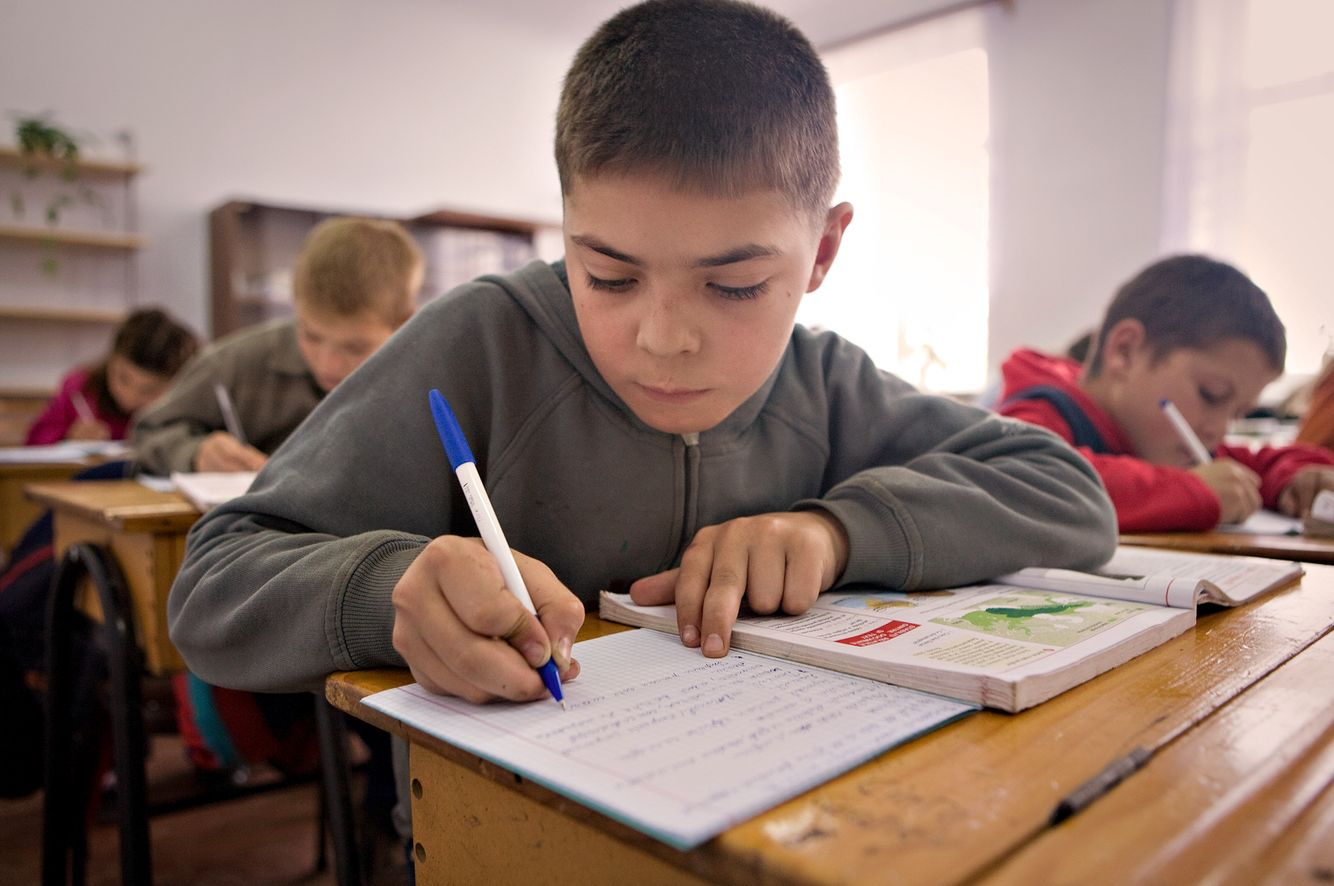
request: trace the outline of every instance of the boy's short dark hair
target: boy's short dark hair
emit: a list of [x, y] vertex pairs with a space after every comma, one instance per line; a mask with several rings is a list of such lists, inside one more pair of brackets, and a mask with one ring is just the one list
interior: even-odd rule
[[808, 40], [787, 20], [769, 10], [734, 0], [648, 0], [612, 16], [583, 44], [565, 78], [557, 116], [555, 152], [562, 190], [567, 195], [578, 177], [609, 173], [662, 173], [679, 188], [732, 197], [758, 189], [784, 192], [797, 209], [823, 213], [830, 205], [839, 174], [834, 95], [825, 68]]
[[417, 276], [424, 263], [421, 249], [402, 225], [390, 220], [350, 217], [335, 217], [323, 220], [311, 230], [296, 263], [293, 276], [293, 295], [297, 302], [321, 313], [347, 317], [370, 311], [392, 327], [397, 327], [411, 315], [415, 307]]
[[1087, 373], [1094, 378], [1102, 368], [1103, 344], [1110, 329], [1123, 320], [1133, 318], [1143, 324], [1155, 361], [1180, 348], [1205, 349], [1224, 341], [1238, 339], [1254, 343], [1263, 351], [1275, 371], [1282, 372], [1286, 355], [1285, 329], [1266, 294], [1246, 274], [1229, 264], [1193, 253], [1165, 258], [1146, 267], [1119, 289], [1104, 315]]

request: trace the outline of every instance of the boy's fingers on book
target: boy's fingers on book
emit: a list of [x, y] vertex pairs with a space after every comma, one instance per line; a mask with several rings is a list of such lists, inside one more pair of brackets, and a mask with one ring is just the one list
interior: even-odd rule
[[630, 586], [629, 593], [633, 602], [639, 605], [664, 605], [674, 603], [679, 572], [679, 568], [675, 568], [636, 580]]
[[807, 611], [825, 587], [825, 565], [819, 556], [798, 556], [788, 558], [784, 580], [784, 590], [782, 609], [785, 614], [796, 615]]

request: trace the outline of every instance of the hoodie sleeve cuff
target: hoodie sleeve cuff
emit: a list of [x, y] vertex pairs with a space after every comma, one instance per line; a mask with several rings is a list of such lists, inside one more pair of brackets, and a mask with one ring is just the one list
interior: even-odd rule
[[812, 499], [798, 502], [793, 510], [822, 509], [841, 522], [847, 532], [849, 542], [848, 563], [833, 587], [840, 587], [857, 584], [870, 584], [908, 591], [921, 581], [921, 570], [913, 555], [913, 550], [921, 550], [916, 527], [906, 515], [901, 515], [877, 500], [865, 500], [847, 495], [832, 499]]
[[393, 647], [392, 636], [395, 616], [392, 604], [392, 592], [398, 581], [424, 547], [425, 539], [396, 536], [372, 549], [351, 572], [344, 591], [333, 610], [331, 629], [335, 634], [332, 646], [344, 660], [339, 664], [349, 670], [376, 667], [402, 667], [406, 663]]

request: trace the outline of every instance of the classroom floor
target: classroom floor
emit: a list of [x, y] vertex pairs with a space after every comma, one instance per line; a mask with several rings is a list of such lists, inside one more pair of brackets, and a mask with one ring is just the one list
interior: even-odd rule
[[[259, 886], [263, 884], [300, 884], [304, 886], [332, 886], [335, 882], [333, 852], [327, 852], [328, 866], [323, 872], [316, 871], [318, 785], [312, 782], [178, 811], [155, 814], [150, 827], [154, 881], [157, 886]], [[40, 793], [20, 800], [0, 800], [0, 883], [21, 886], [40, 883], [42, 801]], [[157, 734], [153, 737], [147, 772], [153, 803], [196, 790], [193, 771], [184, 756], [178, 736]], [[114, 823], [100, 822], [91, 831], [87, 886], [109, 886], [121, 883], [118, 863], [119, 833]], [[369, 883], [396, 886], [410, 882], [388, 839], [376, 838], [362, 847], [371, 857]], [[354, 773], [354, 796], [360, 796], [361, 776]]]

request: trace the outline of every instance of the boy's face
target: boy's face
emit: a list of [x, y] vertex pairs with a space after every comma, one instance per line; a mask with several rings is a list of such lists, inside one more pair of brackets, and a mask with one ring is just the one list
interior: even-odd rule
[[133, 415], [162, 395], [170, 384], [170, 377], [141, 368], [120, 354], [113, 354], [107, 362], [107, 386], [112, 398], [124, 413]]
[[1104, 374], [1116, 382], [1104, 403], [1133, 444], [1138, 456], [1152, 463], [1184, 467], [1194, 466], [1194, 459], [1159, 406], [1163, 398], [1172, 400], [1207, 449], [1212, 452], [1222, 441], [1230, 420], [1245, 415], [1255, 404], [1264, 387], [1278, 377], [1259, 345], [1242, 339], [1227, 339], [1204, 349], [1176, 348], [1154, 361], [1149, 347], [1143, 341], [1129, 352], [1105, 363]]
[[295, 311], [298, 346], [305, 362], [320, 389], [327, 393], [348, 376], [391, 336], [396, 329], [371, 311], [364, 311], [348, 317], [314, 310], [298, 302]]
[[832, 209], [819, 229], [775, 192], [754, 192], [735, 199], [674, 190], [654, 175], [598, 175], [578, 180], [565, 197], [564, 225], [566, 260], [575, 311], [584, 342], [600, 374], [637, 417], [656, 430], [677, 434], [703, 431], [718, 425], [766, 381], [786, 348], [802, 295], [820, 285], [837, 251], [839, 240], [853, 212], [846, 203]]

